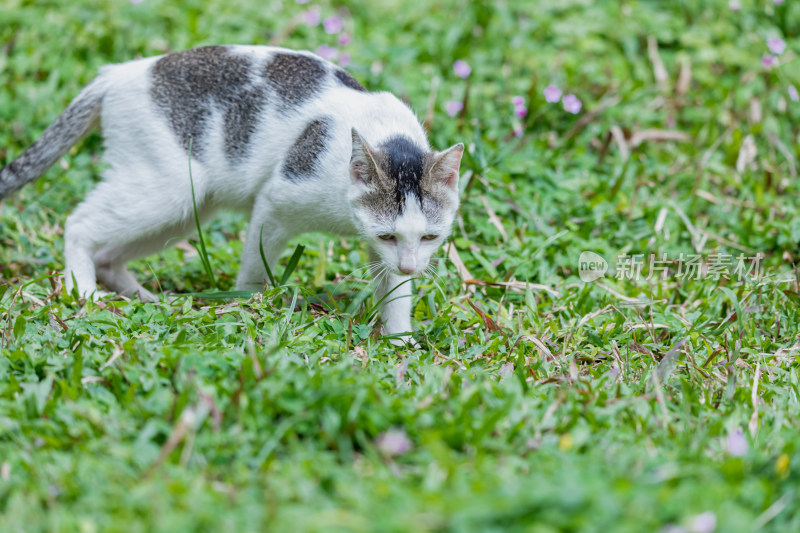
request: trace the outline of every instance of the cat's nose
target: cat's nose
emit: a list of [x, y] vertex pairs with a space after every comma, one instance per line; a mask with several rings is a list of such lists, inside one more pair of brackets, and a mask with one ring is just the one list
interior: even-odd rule
[[416, 250], [400, 250], [398, 256], [398, 270], [403, 274], [413, 274], [416, 270]]

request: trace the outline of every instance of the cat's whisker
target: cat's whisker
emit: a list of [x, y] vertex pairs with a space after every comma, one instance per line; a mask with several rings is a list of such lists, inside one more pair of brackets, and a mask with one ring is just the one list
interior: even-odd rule
[[370, 264], [368, 272], [370, 276], [375, 276], [375, 274], [383, 268], [385, 268], [382, 262], [378, 261], [377, 261], [372, 264]]
[[389, 270], [385, 266], [381, 266], [383, 267], [379, 270], [378, 274], [374, 280], [376, 287], [381, 285], [389, 275]]
[[428, 274], [428, 279], [433, 282], [439, 291], [442, 297], [446, 299], [446, 295], [441, 284], [438, 282], [440, 281], [444, 282], [430, 264], [429, 264], [424, 271], [424, 274]]
[[354, 269], [347, 274], [343, 276], [340, 280], [335, 286], [332, 292], [333, 295], [336, 295], [341, 285], [347, 281], [352, 280], [355, 274], [364, 271], [371, 276], [372, 274], [372, 269], [376, 267], [379, 262], [375, 261], [361, 266]]

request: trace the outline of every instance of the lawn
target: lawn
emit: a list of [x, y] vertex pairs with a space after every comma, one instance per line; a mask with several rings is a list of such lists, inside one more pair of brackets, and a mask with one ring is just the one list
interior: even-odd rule
[[[441, 148], [463, 141], [462, 204], [448, 250], [440, 250], [434, 276], [415, 283], [414, 318], [418, 346], [396, 347], [379, 334], [363, 269], [367, 251], [361, 242], [308, 234], [288, 246], [275, 275], [287, 281], [250, 297], [231, 297], [247, 223], [232, 213], [217, 218], [204, 231], [211, 276], [196, 249], [197, 237], [131, 265], [148, 290], [166, 296], [157, 304], [111, 298], [92, 304], [65, 292], [60, 283], [65, 218], [99, 179], [101, 143], [98, 132], [84, 140], [38, 181], [0, 203], [0, 531], [173, 531], [702, 532], [800, 531], [800, 276], [795, 266], [800, 254], [800, 101], [800, 2], [763, 0], [588, 1], [323, 0], [43, 1], [5, 0], [0, 15], [0, 165], [8, 163], [39, 136], [102, 65], [208, 44], [271, 44], [317, 51], [343, 64], [370, 90], [389, 90], [407, 101], [429, 128], [432, 145]], [[306, 246], [295, 269], [289, 262], [297, 245]]]

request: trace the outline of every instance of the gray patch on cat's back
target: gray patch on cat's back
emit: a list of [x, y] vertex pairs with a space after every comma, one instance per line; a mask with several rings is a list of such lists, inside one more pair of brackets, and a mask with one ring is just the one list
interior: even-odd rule
[[322, 62], [312, 57], [300, 54], [282, 53], [276, 53], [267, 64], [264, 72], [270, 86], [280, 97], [283, 103], [288, 107], [294, 106], [302, 103], [321, 91], [328, 73]]
[[213, 108], [217, 105], [223, 113], [226, 155], [236, 161], [246, 154], [249, 141], [256, 128], [261, 113], [267, 102], [267, 88], [263, 79], [254, 74], [253, 63], [249, 58], [237, 55], [224, 46], [208, 46], [165, 55], [153, 65], [151, 73], [152, 82], [150, 92], [152, 98], [167, 118], [171, 127], [186, 150], [191, 146], [192, 155], [201, 157], [206, 149], [204, 139]]
[[341, 84], [351, 89], [356, 90], [362, 92], [367, 92], [366, 88], [357, 81], [351, 74], [346, 71], [342, 69], [337, 68], [334, 74]]
[[331, 136], [331, 127], [332, 121], [330, 117], [322, 117], [314, 120], [309, 123], [288, 151], [283, 166], [283, 175], [291, 181], [299, 181], [312, 177], [317, 173], [319, 162], [326, 150]]
[[225, 150], [228, 157], [234, 160], [239, 160], [246, 155], [251, 137], [255, 130], [262, 111], [267, 101], [267, 91], [265, 87], [256, 85], [242, 90], [232, 99], [226, 102], [224, 119], [225, 127]]

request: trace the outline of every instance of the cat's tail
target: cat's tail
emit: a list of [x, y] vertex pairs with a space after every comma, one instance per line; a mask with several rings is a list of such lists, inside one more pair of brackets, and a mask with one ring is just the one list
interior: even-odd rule
[[0, 170], [0, 201], [23, 186], [39, 177], [76, 143], [89, 133], [98, 121], [103, 98], [109, 86], [109, 78], [102, 74], [82, 90], [61, 115], [45, 131], [40, 138], [36, 141], [16, 159]]

